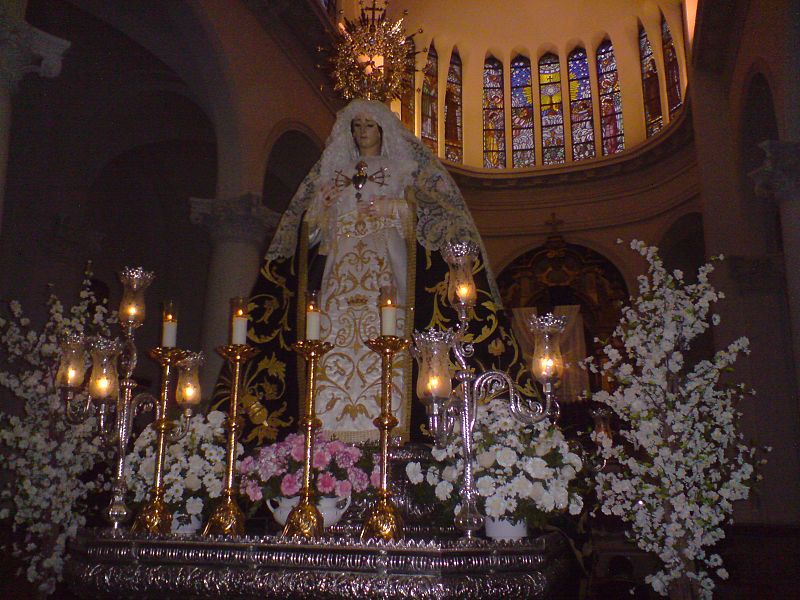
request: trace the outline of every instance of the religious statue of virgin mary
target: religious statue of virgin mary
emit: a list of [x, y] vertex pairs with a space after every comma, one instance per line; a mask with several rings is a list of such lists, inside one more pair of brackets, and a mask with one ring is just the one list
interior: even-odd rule
[[[293, 342], [305, 336], [305, 298], [308, 291], [317, 290], [321, 310], [320, 337], [335, 347], [319, 360], [315, 410], [329, 436], [353, 443], [379, 437], [372, 420], [380, 413], [380, 357], [364, 343], [380, 334], [379, 295], [382, 285], [396, 287], [398, 307], [397, 334], [409, 338], [414, 329], [454, 327], [457, 316], [447, 303], [447, 266], [439, 251], [447, 241], [472, 241], [482, 249], [474, 273], [478, 296], [468, 334], [475, 346], [474, 366], [507, 370], [526, 394], [535, 394], [509, 323], [501, 309], [499, 294], [476, 228], [457, 186], [437, 158], [380, 102], [357, 99], [340, 111], [320, 160], [302, 182], [278, 225], [249, 301], [250, 315], [249, 343], [261, 351], [244, 372], [243, 403], [247, 419], [243, 441], [249, 445], [275, 439], [295, 429], [304, 398], [305, 362], [290, 349]], [[405, 440], [423, 435], [424, 409], [413, 397], [416, 367], [407, 352], [396, 356], [393, 376], [392, 405], [400, 424], [392, 433]]]

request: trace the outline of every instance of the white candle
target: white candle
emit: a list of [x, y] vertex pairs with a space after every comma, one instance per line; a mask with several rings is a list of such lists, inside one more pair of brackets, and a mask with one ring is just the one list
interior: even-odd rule
[[172, 348], [176, 346], [177, 336], [177, 328], [178, 324], [176, 320], [164, 320], [162, 324], [162, 333], [161, 346], [163, 347]]
[[313, 308], [309, 308], [306, 313], [306, 332], [305, 339], [310, 340], [320, 340], [320, 322], [321, 312]]
[[396, 305], [390, 303], [380, 306], [381, 328], [381, 336], [396, 336], [397, 310]]
[[242, 345], [246, 344], [247, 337], [248, 321], [247, 315], [242, 316], [234, 316], [233, 319], [231, 335], [231, 345]]

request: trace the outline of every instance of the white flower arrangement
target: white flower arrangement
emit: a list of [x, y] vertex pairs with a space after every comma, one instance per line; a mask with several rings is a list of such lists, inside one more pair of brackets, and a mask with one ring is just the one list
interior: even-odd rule
[[93, 294], [88, 269], [82, 283], [79, 302], [65, 313], [63, 304], [52, 294], [47, 302], [49, 317], [40, 333], [34, 329], [18, 301], [10, 302], [10, 319], [0, 319], [0, 350], [3, 364], [0, 373], [0, 386], [9, 390], [20, 402], [20, 415], [0, 415], [0, 467], [9, 474], [2, 478], [0, 518], [11, 518], [13, 531], [21, 538], [14, 542], [13, 553], [27, 563], [26, 577], [43, 593], [50, 594], [62, 577], [66, 544], [86, 522], [85, 512], [90, 494], [109, 487], [106, 471], [97, 468], [109, 459], [109, 455], [98, 436], [94, 416], [77, 426], [66, 423], [64, 405], [53, 382], [59, 359], [59, 334], [66, 332], [109, 336], [109, 325], [117, 320]]
[[[596, 489], [602, 513], [618, 516], [631, 525], [627, 534], [641, 549], [657, 554], [663, 568], [646, 580], [662, 596], [673, 590], [694, 588], [699, 596], [710, 599], [715, 585], [710, 572], [723, 579], [727, 578], [720, 555], [706, 551], [724, 537], [723, 524], [732, 522], [733, 501], [748, 498], [749, 488], [754, 482], [755, 449], [747, 446], [737, 425], [739, 414], [734, 405], [748, 392], [743, 385], [720, 384], [721, 373], [728, 371], [740, 352], [748, 352], [748, 339], [740, 338], [709, 360], [702, 360], [692, 368], [683, 359], [693, 340], [708, 328], [710, 306], [723, 297], [707, 281], [713, 265], [707, 264], [699, 269], [697, 283], [687, 284], [679, 270], [668, 274], [655, 248], [635, 240], [630, 245], [649, 263], [648, 275], [639, 276], [639, 296], [625, 309], [620, 323], [613, 334], [617, 343], [605, 346], [606, 361], [599, 367], [589, 359], [589, 369], [605, 373], [618, 385], [613, 392], [595, 392], [593, 399], [611, 406], [621, 421], [622, 444], [613, 445], [606, 435], [595, 434], [603, 456], [616, 467], [596, 475]], [[714, 314], [711, 319], [715, 325], [720, 319]]]
[[[219, 411], [212, 411], [206, 416], [200, 414], [191, 417], [188, 432], [183, 438], [167, 446], [164, 461], [164, 473], [165, 501], [177, 518], [173, 525], [187, 525], [191, 520], [204, 521], [213, 507], [213, 500], [221, 496], [226, 465], [226, 431], [224, 427], [226, 415]], [[133, 449], [126, 458], [125, 467], [128, 484], [134, 495], [133, 501], [138, 504], [143, 503], [153, 488], [157, 433], [152, 425], [148, 425], [134, 442]], [[244, 454], [244, 447], [237, 443], [237, 456]]]
[[[573, 451], [561, 432], [546, 419], [533, 426], [526, 425], [513, 418], [507, 400], [498, 398], [478, 407], [474, 437], [475, 456], [474, 473], [476, 487], [485, 515], [498, 519], [506, 518], [512, 521], [524, 519], [531, 525], [542, 527], [553, 513], [569, 511], [572, 515], [580, 513], [584, 502], [574, 487], [577, 474], [584, 466], [580, 456]], [[406, 474], [411, 484], [420, 485], [424, 483], [433, 488], [435, 496], [441, 502], [453, 502], [458, 495], [463, 468], [461, 438], [457, 437], [443, 449], [433, 448], [432, 455], [439, 463], [424, 469], [420, 463], [412, 462], [406, 466]]]

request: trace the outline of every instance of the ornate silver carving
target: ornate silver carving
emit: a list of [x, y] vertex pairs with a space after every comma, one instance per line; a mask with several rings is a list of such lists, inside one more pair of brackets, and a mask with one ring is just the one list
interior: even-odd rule
[[375, 541], [361, 543], [357, 537], [328, 537], [312, 542], [297, 542], [289, 538], [248, 536], [234, 540], [227, 537], [128, 535], [83, 531], [72, 546], [65, 574], [71, 587], [87, 598], [119, 598], [158, 597], [165, 600], [186, 597], [255, 599], [390, 598], [413, 598], [417, 600], [526, 599], [544, 598], [556, 587], [564, 583], [570, 560], [566, 544], [559, 534], [551, 533], [519, 542], [501, 542], [461, 538], [453, 540], [409, 539], [389, 542]]

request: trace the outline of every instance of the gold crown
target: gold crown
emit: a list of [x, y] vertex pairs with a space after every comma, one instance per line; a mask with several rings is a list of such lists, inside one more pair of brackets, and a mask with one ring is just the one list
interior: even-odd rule
[[415, 51], [412, 36], [406, 36], [402, 20], [392, 21], [387, 17], [386, 10], [389, 0], [384, 0], [382, 7], [377, 5], [377, 0], [372, 0], [371, 5], [365, 7], [364, 0], [359, 0], [360, 16], [356, 21], [345, 20], [340, 26], [342, 40], [335, 45], [332, 59], [334, 86], [345, 99], [362, 98], [384, 102], [401, 96], [405, 72], [415, 69]]

